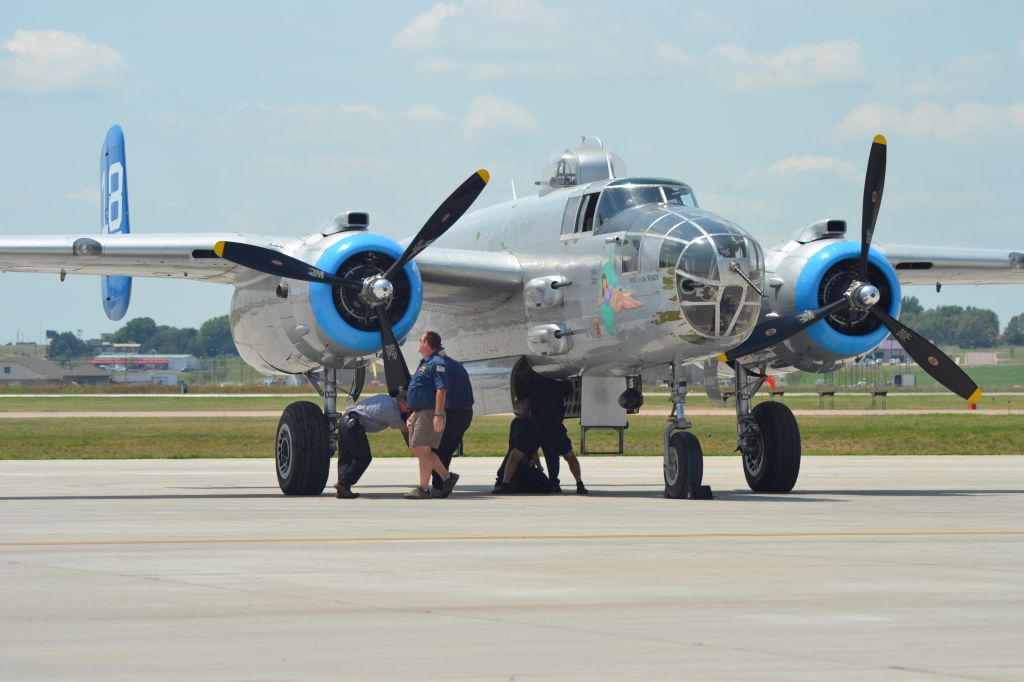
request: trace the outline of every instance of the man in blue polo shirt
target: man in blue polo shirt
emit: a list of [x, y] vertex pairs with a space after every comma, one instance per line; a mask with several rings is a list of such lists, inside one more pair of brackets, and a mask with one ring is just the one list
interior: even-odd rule
[[443, 482], [443, 496], [450, 494], [458, 479], [458, 474], [452, 474], [432, 449], [439, 447], [445, 426], [445, 408], [448, 385], [444, 359], [440, 354], [441, 338], [436, 332], [427, 331], [420, 338], [419, 349], [422, 359], [411, 378], [408, 390], [408, 404], [413, 413], [409, 420], [409, 443], [411, 451], [419, 461], [419, 485], [404, 496], [408, 499], [431, 499], [430, 482], [431, 473], [439, 474]]
[[[445, 423], [440, 445], [433, 450], [444, 465], [449, 468], [455, 451], [461, 442], [473, 419], [473, 405], [474, 401], [471, 383], [467, 372], [461, 363], [447, 355], [442, 347], [439, 353], [444, 360], [444, 367], [448, 385], [445, 409]], [[432, 475], [433, 492], [435, 496], [444, 497], [443, 481], [436, 473]]]

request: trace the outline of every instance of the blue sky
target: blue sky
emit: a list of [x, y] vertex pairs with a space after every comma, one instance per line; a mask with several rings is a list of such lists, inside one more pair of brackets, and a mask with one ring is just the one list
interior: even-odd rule
[[[489, 205], [529, 191], [548, 155], [593, 134], [624, 159], [631, 174], [674, 177], [692, 184], [703, 206], [731, 218], [768, 245], [818, 218], [846, 218], [858, 233], [863, 172], [872, 135], [881, 131], [890, 140], [886, 192], [875, 237], [878, 242], [1024, 249], [1019, 187], [1024, 178], [1024, 3], [899, 0], [851, 2], [569, 2], [460, 0], [440, 3], [138, 3], [102, 13], [88, 3], [6, 2], [0, 18], [0, 124], [6, 132], [0, 179], [0, 234], [98, 232], [98, 154], [106, 128], [118, 121], [126, 131], [133, 232], [233, 231], [301, 236], [344, 208], [370, 211], [372, 228], [399, 238], [414, 233], [443, 197], [477, 167], [489, 168], [493, 180], [477, 205]], [[0, 341], [37, 339], [43, 329], [78, 330], [91, 337], [120, 327], [104, 317], [96, 278], [0, 274], [4, 289]], [[231, 287], [137, 279], [128, 318], [148, 315], [165, 325], [194, 326], [229, 309]], [[939, 303], [991, 307], [1005, 321], [1024, 310], [1023, 287], [906, 288], [928, 307]]]

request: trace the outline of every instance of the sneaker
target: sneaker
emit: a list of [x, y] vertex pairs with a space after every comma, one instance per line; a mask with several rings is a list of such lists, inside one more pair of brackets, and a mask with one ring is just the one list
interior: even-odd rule
[[576, 493], [579, 495], [585, 495], [589, 494], [589, 492], [582, 481], [576, 484]]
[[502, 482], [497, 482], [490, 494], [514, 494], [516, 490], [514, 485]]
[[409, 492], [404, 495], [404, 499], [431, 499], [431, 493], [425, 489], [418, 487], [415, 487]]
[[449, 477], [443, 481], [443, 490], [446, 498], [452, 491], [457, 483], [459, 479], [459, 475], [453, 472], [449, 472]]
[[552, 484], [551, 493], [554, 494], [561, 494], [562, 490], [559, 483], [554, 483]]
[[352, 491], [350, 486], [347, 486], [340, 484], [335, 485], [336, 491], [336, 498], [341, 499], [354, 499], [359, 498], [360, 494]]

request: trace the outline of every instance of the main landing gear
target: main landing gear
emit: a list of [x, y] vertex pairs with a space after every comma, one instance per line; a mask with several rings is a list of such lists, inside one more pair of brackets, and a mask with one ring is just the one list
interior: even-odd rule
[[[745, 478], [751, 490], [758, 493], [785, 493], [793, 490], [799, 474], [801, 454], [800, 430], [792, 411], [784, 403], [764, 402], [751, 409], [751, 400], [766, 379], [765, 375], [751, 373], [742, 365], [735, 363], [738, 449], [741, 453]], [[664, 465], [665, 497], [680, 499], [712, 499], [711, 487], [702, 484], [703, 470], [703, 455], [699, 440], [689, 430], [692, 425], [684, 416], [685, 399], [687, 392], [686, 382], [678, 379], [677, 368], [673, 364], [670, 384], [673, 410], [664, 433]]]
[[735, 366], [736, 380], [736, 402], [738, 441], [738, 449], [741, 453], [745, 477], [748, 485], [753, 492], [764, 493], [786, 493], [792, 490], [798, 477], [801, 457], [801, 444], [799, 427], [791, 410], [783, 403], [763, 402], [750, 410], [750, 401], [765, 380], [765, 375], [753, 375], [743, 366], [737, 362]]
[[[310, 401], [295, 402], [286, 407], [279, 421], [275, 442], [275, 458], [278, 484], [285, 495], [320, 495], [325, 488], [330, 472], [331, 463], [338, 446], [338, 423], [341, 415], [337, 410], [337, 369], [326, 369], [321, 372], [309, 372], [306, 377], [324, 400], [324, 409]], [[362, 388], [365, 372], [361, 367], [356, 373], [348, 393], [353, 402], [357, 399]]]

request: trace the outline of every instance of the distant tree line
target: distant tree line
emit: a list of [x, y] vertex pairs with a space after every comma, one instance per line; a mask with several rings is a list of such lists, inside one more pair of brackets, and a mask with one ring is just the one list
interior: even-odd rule
[[1000, 335], [998, 318], [994, 311], [976, 307], [946, 306], [924, 309], [916, 297], [903, 297], [900, 320], [924, 337], [941, 346], [957, 346], [963, 348], [991, 348], [1000, 343], [1011, 345], [1024, 345], [1024, 314], [1013, 316]]
[[[1000, 336], [998, 318], [994, 311], [975, 307], [941, 306], [925, 310], [916, 297], [903, 297], [900, 320], [926, 338], [941, 346], [952, 345], [964, 348], [991, 348], [997, 344], [1024, 345], [1024, 314], [1013, 316]], [[109, 340], [116, 343], [134, 342], [140, 344], [140, 353], [189, 354], [204, 358], [237, 354], [230, 330], [228, 314], [207, 320], [198, 328], [179, 328], [158, 324], [150, 317], [132, 319], [110, 336]], [[61, 332], [51, 339], [48, 349], [48, 358], [60, 362], [93, 355], [95, 349], [70, 332]]]
[[[139, 343], [141, 353], [180, 354], [190, 354], [199, 357], [212, 357], [237, 354], [230, 330], [228, 314], [207, 320], [197, 329], [189, 327], [179, 328], [157, 324], [152, 318], [146, 317], [132, 319], [106, 339], [114, 343]], [[62, 362], [95, 354], [95, 349], [70, 332], [62, 332], [51, 338], [47, 354], [51, 360]]]

